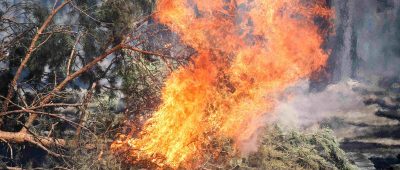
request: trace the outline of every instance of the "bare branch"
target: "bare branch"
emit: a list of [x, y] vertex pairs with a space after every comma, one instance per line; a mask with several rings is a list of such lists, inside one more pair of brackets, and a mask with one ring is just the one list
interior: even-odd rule
[[87, 13], [83, 10], [79, 8], [76, 4], [72, 3], [70, 4], [78, 11], [94, 21], [100, 23], [107, 24], [109, 25], [113, 23], [109, 23], [103, 22], [95, 18]]
[[78, 141], [79, 141], [82, 128], [80, 127], [84, 127], [85, 121], [86, 123], [87, 115], [87, 109], [88, 103], [91, 99], [93, 95], [93, 89], [96, 87], [97, 83], [93, 83], [88, 92], [83, 102], [83, 106], [81, 108], [81, 113], [79, 121], [79, 125], [76, 130], [75, 138], [75, 142], [78, 143]]
[[25, 132], [8, 132], [0, 131], [0, 139], [10, 142], [18, 143], [27, 142], [37, 145], [39, 141], [43, 144], [41, 148], [43, 148], [43, 146], [49, 146], [53, 145], [60, 146], [66, 146], [66, 144], [65, 140], [58, 140], [50, 138], [44, 137], [38, 137], [36, 138], [32, 135]]
[[[27, 132], [10, 132], [0, 131], [0, 138], [4, 141], [10, 142], [13, 143], [20, 143], [27, 142], [35, 145], [41, 148], [46, 151], [50, 154], [57, 157], [63, 156], [54, 152], [49, 150], [47, 147], [57, 146], [58, 147], [74, 147], [71, 142], [63, 139], [55, 139], [50, 137], [36, 136]], [[88, 144], [84, 146], [87, 149], [93, 149], [96, 147], [93, 145]]]
[[6, 167], [7, 170], [24, 170], [22, 168], [16, 167]]
[[7, 143], [8, 146], [10, 150], [10, 157], [12, 160], [14, 156], [13, 155], [13, 150], [9, 142], [3, 139], [0, 139], [1, 140], [6, 143]]
[[128, 49], [134, 51], [144, 54], [152, 55], [157, 56], [164, 58], [168, 58], [170, 57], [159, 53], [158, 53], [150, 51], [147, 51], [140, 49], [139, 48], [128, 45], [123, 45], [123, 46], [124, 49]]
[[144, 54], [152, 55], [157, 56], [159, 56], [167, 66], [170, 72], [171, 71], [174, 69], [172, 67], [166, 59], [171, 57], [158, 53], [149, 51], [146, 51], [133, 46], [128, 45], [124, 45], [123, 48], [126, 49], [127, 49], [137, 52]]
[[76, 47], [80, 40], [81, 36], [81, 34], [79, 34], [76, 40], [70, 55], [67, 63], [66, 75], [69, 76], [70, 74], [70, 70], [71, 64], [73, 60], [74, 57], [75, 59], [75, 55]]
[[49, 34], [46, 38], [45, 40], [35, 47], [32, 51], [36, 51], [38, 49], [48, 41], [53, 35], [54, 34]]

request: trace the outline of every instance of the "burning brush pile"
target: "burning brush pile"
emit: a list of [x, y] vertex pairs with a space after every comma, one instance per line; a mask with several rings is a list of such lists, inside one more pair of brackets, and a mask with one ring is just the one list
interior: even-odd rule
[[[285, 98], [284, 92], [286, 88], [307, 77], [325, 65], [328, 54], [322, 49], [324, 32], [315, 22], [316, 18], [321, 18], [329, 20], [332, 11], [319, 2], [297, 0], [158, 0], [155, 19], [179, 35], [182, 42], [196, 50], [191, 63], [174, 71], [166, 80], [162, 95], [162, 103], [157, 111], [136, 131], [119, 137], [111, 146], [113, 151], [124, 156], [128, 162], [140, 167], [165, 168], [178, 168], [193, 169], [202, 167], [208, 163], [215, 162], [222, 164], [228, 164], [237, 157], [255, 150], [249, 149], [249, 145], [255, 141], [259, 130], [265, 127], [278, 98]], [[299, 149], [303, 147], [304, 142], [299, 142]]]

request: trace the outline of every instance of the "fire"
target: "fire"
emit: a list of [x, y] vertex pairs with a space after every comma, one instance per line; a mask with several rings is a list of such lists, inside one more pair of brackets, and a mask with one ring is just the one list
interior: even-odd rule
[[301, 79], [306, 77], [323, 66], [327, 59], [327, 55], [321, 48], [323, 39], [318, 28], [314, 23], [315, 16], [328, 17], [332, 12], [321, 6], [319, 2], [306, 2], [302, 0], [158, 0], [156, 20], [166, 25], [173, 31], [179, 34], [183, 42], [192, 47], [197, 51], [192, 63], [177, 70], [170, 75], [165, 84], [162, 97], [163, 102], [156, 113], [145, 123], [141, 132], [136, 136], [123, 136], [112, 144], [112, 149], [117, 150], [123, 149], [128, 150], [128, 156], [134, 163], [145, 160], [151, 161], [159, 166], [195, 168], [204, 160], [207, 150], [215, 140], [224, 139], [232, 139], [234, 147], [240, 151], [243, 142], [247, 141], [255, 135], [255, 131], [263, 125], [259, 120], [265, 118], [274, 107], [276, 98], [289, 86]]

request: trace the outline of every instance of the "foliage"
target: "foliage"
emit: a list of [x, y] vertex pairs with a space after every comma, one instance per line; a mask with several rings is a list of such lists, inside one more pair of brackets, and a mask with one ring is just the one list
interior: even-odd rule
[[257, 152], [250, 154], [248, 157], [236, 159], [232, 161], [230, 166], [239, 169], [355, 169], [355, 167], [350, 163], [345, 154], [344, 151], [339, 148], [339, 144], [333, 136], [331, 130], [327, 129], [323, 129], [313, 133], [308, 134], [306, 133], [293, 130], [288, 132], [284, 131], [277, 126], [267, 129], [264, 136], [262, 138], [260, 146]]
[[[127, 36], [138, 36], [147, 30], [147, 24], [137, 22], [151, 14], [155, 0], [140, 0], [136, 1], [126, 0], [73, 0], [58, 12], [40, 35], [36, 42], [33, 37], [38, 33], [38, 29], [44, 24], [54, 9], [68, 0], [24, 0], [18, 1], [0, 0], [0, 35], [1, 39], [0, 52], [0, 110], [14, 111], [23, 108], [27, 109], [36, 107], [35, 111], [39, 111], [47, 114], [38, 116], [29, 127], [27, 133], [35, 137], [47, 137], [52, 139], [66, 141], [66, 145], [61, 147], [51, 145], [40, 148], [40, 141], [37, 145], [27, 142], [19, 142], [7, 141], [0, 138], [0, 162], [7, 166], [29, 168], [41, 167], [46, 168], [54, 168], [59, 166], [71, 168], [86, 169], [89, 160], [97, 160], [99, 153], [106, 152], [108, 146], [117, 132], [125, 112], [121, 85], [126, 73], [135, 72], [143, 77], [152, 74], [143, 70], [133, 70], [136, 63], [130, 57], [144, 57], [138, 52], [123, 50], [116, 51], [105, 60], [101, 60], [62, 87], [49, 102], [53, 104], [62, 104], [62, 106], [47, 107], [37, 107], [45, 97], [71, 74], [75, 73], [109, 49], [121, 43], [123, 38]], [[25, 112], [14, 113], [0, 116], [0, 133], [7, 132], [21, 132], [32, 115]], [[9, 107], [3, 108], [10, 85], [11, 80], [16, 76], [16, 71], [20, 66], [24, 66], [21, 75], [16, 84], [14, 93], [10, 99], [11, 103]], [[139, 49], [143, 48], [148, 43], [143, 41], [143, 35], [138, 39], [134, 40], [129, 44]], [[34, 44], [33, 52], [25, 66], [21, 62], [29, 53], [29, 47]], [[133, 82], [126, 86], [135, 87]], [[97, 162], [97, 167], [104, 164]], [[137, 29], [139, 25], [146, 25]], [[81, 132], [77, 133], [80, 126]], [[53, 156], [58, 154], [62, 156]]]
[[110, 98], [108, 94], [99, 94], [94, 97], [93, 101], [90, 105], [88, 109], [87, 121], [85, 126], [90, 128], [90, 132], [88, 131], [83, 131], [80, 138], [81, 139], [76, 148], [70, 151], [71, 159], [66, 160], [65, 164], [69, 165], [69, 168], [74, 169], [120, 169], [124, 167], [120, 159], [117, 159], [114, 155], [108, 148], [110, 143], [117, 132], [121, 130], [117, 127], [119, 127], [124, 118], [122, 114], [115, 114], [115, 110], [118, 106], [118, 100], [114, 98]]

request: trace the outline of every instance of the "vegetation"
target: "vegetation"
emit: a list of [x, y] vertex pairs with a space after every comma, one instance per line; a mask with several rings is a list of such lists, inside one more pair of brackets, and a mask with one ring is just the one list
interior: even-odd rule
[[306, 134], [295, 131], [284, 132], [278, 126], [268, 129], [262, 140], [261, 146], [257, 152], [252, 154], [241, 163], [242, 164], [237, 165], [243, 169], [255, 168], [260, 169], [345, 169], [349, 170], [355, 168], [347, 159], [346, 155], [339, 147], [338, 143], [333, 136], [331, 131], [327, 129], [323, 129], [319, 131], [310, 134]]
[[[171, 33], [152, 21], [151, 16], [154, 0], [141, 0], [137, 1], [123, 0], [33, 0], [12, 1], [8, 0], [0, 0], [0, 28], [1, 32], [0, 61], [0, 141], [0, 163], [2, 167], [43, 168], [69, 168], [86, 169], [90, 167], [88, 159], [105, 160], [101, 157], [117, 132], [123, 132], [122, 125], [124, 120], [129, 120], [129, 116], [144, 112], [138, 106], [150, 103], [148, 109], [155, 109], [158, 96], [154, 88], [158, 86], [158, 93], [163, 78], [167, 74], [166, 64], [170, 68], [176, 67], [178, 59], [167, 58], [169, 50], [158, 38]], [[152, 82], [152, 77], [157, 77], [157, 83]], [[131, 103], [129, 108], [125, 107], [126, 102]], [[124, 96], [129, 93], [133, 96]]]

